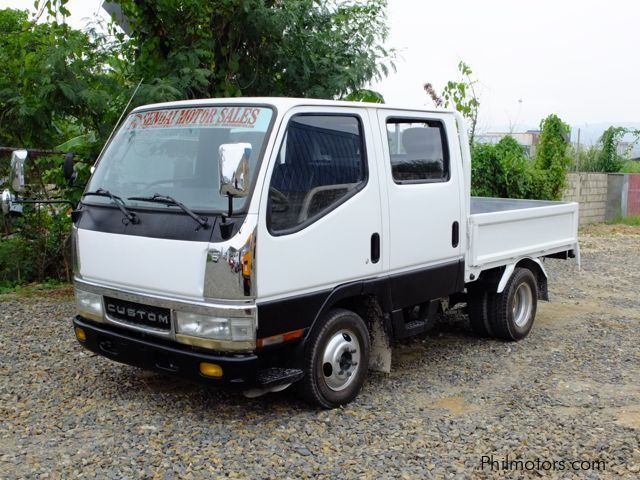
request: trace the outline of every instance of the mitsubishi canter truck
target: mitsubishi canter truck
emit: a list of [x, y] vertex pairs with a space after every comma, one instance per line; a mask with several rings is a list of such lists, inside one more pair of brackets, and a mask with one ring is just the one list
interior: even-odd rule
[[442, 308], [466, 301], [473, 330], [483, 335], [511, 341], [524, 338], [532, 328], [538, 299], [547, 299], [547, 277], [541, 259], [578, 257], [578, 205], [574, 203], [470, 197], [471, 160], [463, 120], [456, 112], [393, 108], [388, 105], [280, 98], [236, 98], [176, 102], [137, 107], [123, 122], [96, 163], [94, 172], [74, 215], [73, 240], [78, 316], [72, 321], [81, 346], [115, 361], [221, 385], [238, 387], [250, 397], [294, 385], [304, 400], [329, 408], [349, 403], [357, 396], [370, 368], [389, 371], [392, 341], [425, 332]]

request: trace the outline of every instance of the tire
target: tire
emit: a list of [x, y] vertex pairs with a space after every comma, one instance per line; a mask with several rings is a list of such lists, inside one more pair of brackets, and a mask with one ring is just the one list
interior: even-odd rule
[[483, 337], [489, 337], [493, 336], [490, 324], [490, 320], [492, 295], [489, 291], [487, 285], [481, 283], [476, 286], [468, 287], [467, 299], [469, 320], [472, 331], [476, 334]]
[[353, 312], [343, 309], [334, 309], [329, 311], [318, 321], [306, 343], [303, 362], [304, 377], [298, 384], [299, 395], [306, 401], [328, 409], [344, 405], [355, 399], [361, 389], [367, 375], [370, 349], [369, 331], [361, 317]]
[[509, 341], [516, 341], [525, 338], [532, 328], [536, 313], [537, 307], [538, 290], [536, 277], [531, 270], [524, 268], [516, 268], [502, 293], [495, 294], [491, 307], [490, 323], [491, 331], [496, 338]]

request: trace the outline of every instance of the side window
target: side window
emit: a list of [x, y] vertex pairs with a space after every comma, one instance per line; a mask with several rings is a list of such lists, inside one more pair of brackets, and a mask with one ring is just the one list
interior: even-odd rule
[[366, 182], [367, 174], [360, 119], [354, 116], [340, 115], [299, 114], [291, 118], [272, 174], [269, 191], [269, 229], [275, 233], [286, 233], [325, 214], [357, 191]]
[[449, 177], [449, 161], [443, 124], [438, 121], [403, 119], [392, 119], [387, 120], [386, 124], [390, 155], [391, 167], [393, 178], [396, 183], [412, 183], [442, 181], [447, 181]]

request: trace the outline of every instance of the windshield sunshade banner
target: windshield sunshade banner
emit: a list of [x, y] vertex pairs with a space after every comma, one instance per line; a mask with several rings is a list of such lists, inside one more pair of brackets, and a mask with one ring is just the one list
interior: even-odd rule
[[205, 107], [147, 111], [133, 114], [128, 117], [125, 129], [130, 130], [141, 129], [206, 127], [217, 128], [224, 127], [247, 128], [252, 129], [257, 125], [267, 125], [271, 115], [271, 109], [255, 107], [229, 107]]

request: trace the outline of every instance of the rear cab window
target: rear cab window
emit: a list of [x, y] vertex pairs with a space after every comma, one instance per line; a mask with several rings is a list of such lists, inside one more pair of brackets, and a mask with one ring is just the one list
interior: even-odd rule
[[447, 182], [450, 177], [450, 168], [449, 155], [444, 124], [438, 120], [415, 119], [409, 118], [389, 118], [386, 122], [387, 139], [389, 147], [392, 176], [395, 184], [416, 183]]

